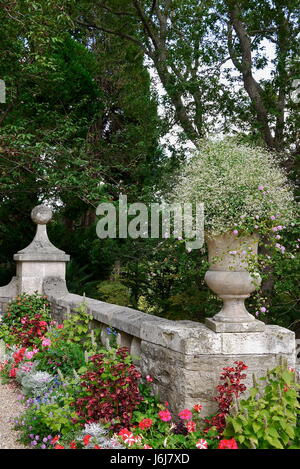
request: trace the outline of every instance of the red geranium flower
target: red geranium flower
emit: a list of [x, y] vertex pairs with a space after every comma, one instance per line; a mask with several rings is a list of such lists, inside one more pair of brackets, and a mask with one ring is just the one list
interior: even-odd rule
[[143, 429], [143, 430], [151, 427], [153, 423], [153, 420], [148, 418], [143, 419], [139, 424], [138, 423], [139, 428]]
[[219, 442], [218, 449], [238, 449], [238, 446], [234, 438], [228, 440], [224, 439]]
[[91, 435], [85, 435], [83, 439], [83, 442], [86, 447], [88, 445], [91, 438]]

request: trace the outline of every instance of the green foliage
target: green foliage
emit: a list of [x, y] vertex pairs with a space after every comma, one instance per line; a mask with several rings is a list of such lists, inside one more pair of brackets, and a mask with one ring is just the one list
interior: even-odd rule
[[295, 372], [288, 369], [286, 365], [281, 365], [268, 372], [266, 377], [259, 378], [265, 382], [262, 390], [255, 380], [248, 399], [236, 402], [231, 414], [226, 419], [226, 426], [223, 437], [234, 437], [241, 448], [278, 449], [300, 448], [299, 443], [299, 428], [297, 431], [297, 421], [300, 415], [300, 405], [298, 401], [300, 387], [296, 382], [296, 376]]
[[22, 317], [27, 316], [31, 319], [36, 313], [40, 313], [42, 316], [42, 320], [46, 321], [50, 321], [50, 312], [49, 303], [46, 296], [41, 295], [37, 293], [31, 295], [24, 293], [17, 296], [15, 300], [13, 300], [8, 304], [6, 313], [3, 316], [2, 323], [7, 326], [12, 327], [19, 324]]
[[116, 304], [122, 306], [130, 306], [130, 292], [128, 288], [119, 281], [105, 281], [98, 284], [99, 299], [106, 302]]
[[[50, 331], [49, 336], [54, 347], [56, 343], [61, 347], [62, 342], [65, 344], [77, 344], [86, 350], [92, 350], [96, 348], [96, 336], [99, 335], [100, 331], [91, 329], [91, 322], [93, 319], [92, 315], [88, 314], [86, 305], [83, 301], [75, 311], [75, 313], [72, 313], [64, 320], [62, 329], [57, 329]], [[74, 349], [75, 356], [75, 348]]]
[[62, 340], [60, 341], [54, 342], [54, 345], [39, 351], [33, 359], [38, 361], [37, 370], [45, 371], [54, 374], [58, 367], [64, 376], [73, 376], [73, 370], [77, 370], [85, 365], [85, 359], [84, 350], [82, 349], [82, 345], [75, 343], [67, 343]]

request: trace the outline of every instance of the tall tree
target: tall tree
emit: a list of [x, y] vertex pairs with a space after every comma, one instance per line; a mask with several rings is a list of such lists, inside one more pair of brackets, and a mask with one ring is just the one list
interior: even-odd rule
[[[281, 150], [287, 147], [299, 153], [299, 136], [297, 132], [297, 122], [296, 105], [290, 98], [293, 80], [297, 75], [297, 53], [299, 47], [298, 2], [291, 0], [282, 1], [272, 0], [251, 1], [211, 0], [182, 2], [178, 0], [103, 0], [78, 16], [78, 23], [124, 38], [139, 46], [141, 51], [150, 59], [172, 104], [176, 121], [183, 129], [187, 138], [196, 143], [198, 139], [211, 131], [245, 130], [249, 133], [258, 133], [265, 145], [270, 149]], [[272, 67], [271, 78], [256, 78], [256, 71], [269, 71]], [[267, 44], [274, 52], [274, 58], [270, 61], [264, 51]], [[238, 76], [234, 75], [232, 67], [226, 71], [225, 64], [231, 64], [238, 70]], [[217, 128], [215, 123], [221, 121], [222, 125]]]

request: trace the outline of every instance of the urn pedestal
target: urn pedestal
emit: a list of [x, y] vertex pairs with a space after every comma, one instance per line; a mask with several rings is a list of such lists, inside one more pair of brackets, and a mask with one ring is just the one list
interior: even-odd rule
[[206, 319], [206, 325], [217, 332], [230, 332], [263, 331], [265, 328], [265, 324], [257, 319], [247, 311], [244, 301], [257, 289], [261, 282], [261, 278], [258, 273], [249, 273], [249, 263], [250, 259], [255, 260], [257, 255], [259, 236], [249, 236], [239, 237], [235, 236], [231, 233], [226, 233], [217, 237], [206, 240], [208, 247], [209, 259], [210, 267], [205, 276], [205, 280], [210, 289], [220, 297], [223, 301], [223, 306], [220, 312], [210, 319]]

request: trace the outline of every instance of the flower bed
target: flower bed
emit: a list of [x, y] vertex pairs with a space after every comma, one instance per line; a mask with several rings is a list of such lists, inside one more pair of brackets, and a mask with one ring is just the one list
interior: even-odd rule
[[23, 294], [11, 302], [0, 326], [0, 336], [5, 343], [5, 354], [1, 366], [1, 375], [4, 380], [14, 380], [21, 388], [26, 410], [16, 423], [22, 442], [34, 448], [45, 449], [101, 449], [105, 448], [152, 449], [228, 449], [251, 448], [300, 448], [300, 433], [296, 423], [300, 408], [297, 399], [298, 388], [295, 371], [282, 365], [268, 373], [264, 391], [255, 382], [248, 399], [239, 400], [246, 388], [243, 383], [247, 366], [241, 361], [223, 369], [215, 399], [218, 404], [218, 412], [210, 417], [202, 418], [202, 404], [197, 404], [191, 409], [183, 409], [176, 413], [172, 412], [172, 403], [160, 402], [152, 391], [153, 377], [147, 376], [143, 379], [133, 363], [127, 349], [117, 347], [113, 328], [108, 331], [111, 345], [107, 350], [98, 344], [98, 334], [90, 329], [91, 318], [83, 305], [60, 326], [51, 320], [46, 297]]

